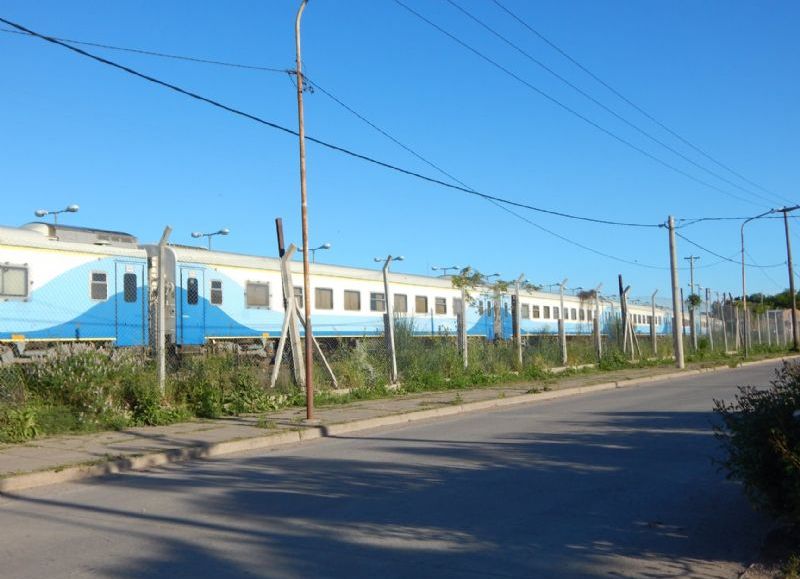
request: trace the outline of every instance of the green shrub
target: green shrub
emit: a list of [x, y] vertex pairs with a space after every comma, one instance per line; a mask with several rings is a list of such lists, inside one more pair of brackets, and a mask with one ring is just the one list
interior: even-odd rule
[[32, 439], [39, 435], [39, 428], [36, 411], [31, 407], [14, 409], [10, 408], [4, 409], [0, 415], [0, 438], [9, 442], [20, 442]]
[[800, 411], [800, 365], [785, 363], [767, 389], [761, 390], [751, 387], [740, 387], [733, 403], [715, 400], [715, 411], [723, 422], [715, 428], [715, 433], [726, 453], [726, 457], [720, 462], [727, 471], [728, 478], [741, 481], [748, 497], [755, 506], [777, 517], [784, 517], [795, 523], [800, 522]]

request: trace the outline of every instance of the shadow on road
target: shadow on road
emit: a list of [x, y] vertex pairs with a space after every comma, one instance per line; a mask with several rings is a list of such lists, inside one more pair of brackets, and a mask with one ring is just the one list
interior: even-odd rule
[[[442, 440], [431, 434], [433, 427], [386, 436], [337, 437], [325, 444], [271, 454], [197, 462], [83, 484], [97, 489], [91, 503], [34, 496], [13, 496], [4, 509], [20, 516], [65, 524], [72, 534], [111, 537], [110, 556], [93, 568], [99, 575], [111, 577], [439, 577], [566, 577], [570, 576], [721, 577], [754, 548], [748, 529], [763, 522], [750, 512], [737, 486], [725, 481], [710, 459], [718, 451], [710, 429], [711, 413], [620, 412], [582, 415], [572, 423], [538, 423], [517, 409], [501, 434], [474, 433], [467, 439]], [[132, 554], [114, 557], [115, 544], [129, 541], [141, 546]], [[138, 503], [151, 505], [143, 512]], [[429, 436], [415, 439], [414, 432]]]

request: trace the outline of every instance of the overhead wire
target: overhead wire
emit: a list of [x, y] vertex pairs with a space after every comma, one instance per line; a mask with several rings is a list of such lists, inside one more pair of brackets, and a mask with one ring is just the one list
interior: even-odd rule
[[[608, 225], [642, 228], [656, 228], [662, 225], [655, 223], [639, 223], [608, 220], [572, 214], [544, 208], [481, 192], [468, 187], [447, 182], [352, 150], [306, 134], [306, 140], [327, 148], [399, 173], [414, 177], [430, 183], [508, 205], [533, 211], [569, 219]], [[26, 33], [60, 46], [103, 64], [110, 66], [142, 79], [236, 115], [294, 136], [299, 136], [297, 131], [207, 97], [102, 57], [91, 53], [50, 36], [43, 35], [4, 18], [0, 18], [0, 22], [14, 27]]]
[[[67, 43], [101, 48], [105, 49], [158, 57], [184, 61], [242, 69], [257, 70], [257, 71], [281, 73], [285, 74], [293, 71], [286, 69], [256, 65], [252, 65], [200, 58], [135, 48], [124, 47], [94, 42], [77, 40], [60, 37], [49, 37], [56, 40]], [[27, 31], [0, 28], [0, 32], [22, 35], [23, 36], [38, 36]]]
[[486, 55], [424, 16], [410, 7], [400, 0], [392, 0], [413, 15], [429, 25], [461, 46], [552, 103], [617, 141], [657, 163], [699, 184], [745, 203], [762, 206], [758, 203], [730, 192], [693, 175], [653, 154], [625, 138], [608, 129], [524, 79], [492, 58]]
[[[706, 252], [725, 261], [739, 265], [741, 265], [741, 260], [736, 260], [731, 257], [727, 257], [719, 253], [709, 249], [692, 240], [684, 235], [676, 231], [675, 235], [701, 250]], [[786, 266], [786, 261], [768, 265], [760, 265], [752, 263], [745, 263], [745, 267], [752, 267], [765, 269]]]
[[490, 0], [497, 6], [533, 34], [573, 64], [624, 102], [668, 133], [718, 166], [729, 172], [745, 182], [771, 195], [775, 198], [779, 198], [792, 203], [788, 199], [773, 192], [759, 184], [749, 179], [722, 162], [669, 127], [640, 106], [636, 104], [565, 51], [498, 0]]
[[742, 186], [713, 170], [701, 164], [652, 134], [628, 119], [575, 84], [538, 59], [463, 7], [454, 0], [444, 0], [463, 14], [506, 44], [521, 54], [554, 77], [620, 121], [655, 143], [699, 169], [737, 189], [768, 202], [774, 202], [763, 195]]
[[[374, 164], [445, 187], [481, 197], [531, 225], [566, 242], [606, 258], [636, 266], [654, 269], [669, 269], [665, 267], [622, 258], [603, 252], [557, 233], [509, 209], [508, 205], [566, 218], [608, 225], [649, 228], [663, 227], [663, 224], [633, 223], [599, 219], [550, 210], [482, 193], [470, 187], [442, 168], [419, 154], [367, 119], [316, 82], [303, 76], [310, 84], [376, 130], [419, 159], [460, 185], [455, 185], [376, 159], [310, 136], [305, 136], [308, 140], [325, 147]], [[76, 41], [45, 36], [1, 17], [0, 21], [19, 29], [21, 34], [30, 35], [66, 48], [84, 56], [192, 98], [196, 99], [226, 111], [292, 135], [299, 136], [296, 131], [190, 91], [70, 45], [69, 42], [140, 53], [152, 56], [166, 57], [200, 63], [270, 71], [295, 73], [294, 71], [264, 67], [241, 66], [221, 61], [174, 55], [155, 51], [131, 49], [105, 44]], [[722, 261], [697, 267], [710, 267], [731, 259], [722, 257]]]

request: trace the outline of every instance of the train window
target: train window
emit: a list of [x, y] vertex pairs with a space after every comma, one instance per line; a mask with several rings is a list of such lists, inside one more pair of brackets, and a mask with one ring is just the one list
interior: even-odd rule
[[593, 319], [593, 311], [590, 309], [588, 309], [587, 312], [587, 319], [590, 321], [594, 320]]
[[137, 301], [137, 276], [133, 273], [125, 273], [123, 276], [123, 289], [124, 301], [128, 303], [133, 303]]
[[296, 304], [299, 308], [304, 308], [304, 290], [303, 286], [294, 286], [293, 291], [294, 296]]
[[425, 296], [415, 296], [415, 313], [428, 314], [428, 298]]
[[270, 300], [269, 283], [263, 282], [252, 282], [248, 281], [246, 284], [245, 295], [246, 293], [246, 307], [251, 308], [268, 308], [270, 304]]
[[381, 312], [385, 311], [385, 297], [384, 293], [380, 292], [370, 292], [370, 310], [373, 311]]
[[453, 298], [453, 312], [455, 315], [462, 314], [464, 313], [463, 308], [463, 300], [460, 298]]
[[572, 320], [576, 320], [577, 318], [577, 313], [575, 308], [571, 308], [571, 318]]
[[90, 278], [90, 298], [93, 300], [106, 300], [108, 296], [108, 291], [107, 274], [104, 272], [92, 272]]
[[536, 305], [532, 305], [532, 318], [535, 319], [539, 319], [540, 317], [540, 306]]
[[579, 311], [579, 317], [580, 321], [584, 321], [585, 319], [585, 310], [582, 308], [580, 308]]
[[393, 306], [394, 312], [399, 313], [407, 313], [408, 309], [408, 304], [407, 295], [403, 294], [393, 294]]
[[210, 284], [210, 300], [211, 304], [216, 305], [221, 305], [223, 302], [223, 285], [221, 280], [212, 280]]
[[354, 290], [344, 290], [344, 309], [347, 311], [361, 311], [361, 292]]
[[316, 309], [325, 310], [333, 310], [333, 290], [328, 288], [315, 288], [315, 305]]
[[190, 305], [197, 305], [199, 301], [199, 286], [197, 278], [189, 277], [187, 280], [187, 303]]
[[478, 300], [478, 312], [481, 317], [484, 313], [484, 307], [483, 302], [482, 300]]
[[522, 304], [521, 307], [521, 317], [524, 319], [529, 319], [530, 317], [530, 306], [527, 304]]
[[447, 302], [446, 298], [436, 297], [435, 300], [435, 313], [438, 315], [443, 315], [447, 314]]
[[550, 306], [543, 306], [543, 318], [546, 319], [550, 319]]
[[553, 315], [554, 319], [560, 319], [559, 313], [560, 315], [559, 308], [560, 307], [553, 307]]
[[28, 271], [27, 267], [3, 266], [0, 269], [0, 296], [5, 297], [26, 297], [28, 292]]

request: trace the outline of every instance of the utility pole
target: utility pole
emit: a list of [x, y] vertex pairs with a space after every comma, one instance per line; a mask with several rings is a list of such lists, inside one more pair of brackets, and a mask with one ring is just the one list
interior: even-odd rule
[[796, 310], [797, 310], [796, 298], [793, 269], [788, 213], [797, 210], [800, 206], [793, 206], [791, 207], [782, 207], [779, 211], [783, 213], [785, 229], [787, 252], [787, 257], [789, 280], [789, 286], [791, 297], [791, 302], [792, 308], [791, 312], [792, 334], [792, 349], [796, 352], [799, 348], [799, 339], [798, 335], [797, 318]]
[[697, 352], [697, 337], [695, 313], [695, 306], [693, 302], [693, 296], [695, 296], [694, 271], [694, 261], [700, 259], [700, 256], [691, 255], [683, 259], [690, 261], [690, 302], [689, 306], [690, 322], [690, 333], [693, 350]]
[[308, 218], [306, 179], [306, 165], [304, 119], [303, 96], [304, 85], [302, 70], [300, 25], [303, 12], [309, 0], [302, 0], [297, 13], [295, 25], [296, 55], [296, 78], [298, 109], [298, 126], [300, 169], [301, 213], [303, 254], [303, 260], [305, 331], [305, 375], [307, 420], [313, 420], [313, 346], [313, 341], [311, 315], [311, 293], [309, 251]]
[[561, 350], [561, 358], [562, 366], [567, 366], [568, 362], [568, 355], [566, 339], [564, 304], [564, 290], [569, 278], [566, 278], [559, 284], [560, 288], [560, 307], [558, 325], [559, 335], [559, 339]]
[[681, 369], [685, 367], [682, 334], [683, 323], [682, 310], [682, 306], [680, 302], [680, 290], [677, 265], [677, 252], [675, 238], [675, 230], [674, 217], [669, 215], [668, 222], [671, 277], [673, 312], [673, 334], [676, 366]]

